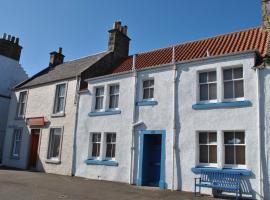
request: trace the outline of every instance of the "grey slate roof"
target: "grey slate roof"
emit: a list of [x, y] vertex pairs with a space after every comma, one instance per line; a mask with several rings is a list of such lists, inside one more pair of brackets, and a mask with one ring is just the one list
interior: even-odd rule
[[20, 89], [39, 85], [48, 83], [67, 79], [74, 78], [86, 69], [91, 66], [99, 60], [109, 53], [110, 52], [104, 52], [93, 55], [92, 55], [74, 60], [65, 62], [62, 64], [58, 65], [54, 67], [48, 67], [33, 76], [27, 80], [16, 86], [15, 89]]

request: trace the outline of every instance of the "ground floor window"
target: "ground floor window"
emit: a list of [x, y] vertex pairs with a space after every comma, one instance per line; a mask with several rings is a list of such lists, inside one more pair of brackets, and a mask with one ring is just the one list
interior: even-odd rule
[[200, 132], [199, 135], [199, 162], [202, 163], [217, 163], [217, 133], [215, 132]]
[[225, 164], [234, 165], [245, 165], [245, 133], [242, 131], [226, 131], [225, 133], [224, 131], [224, 136], [225, 154]]
[[19, 158], [20, 154], [20, 149], [22, 138], [22, 129], [18, 128], [20, 129], [14, 129], [13, 136], [13, 138], [12, 151], [11, 150], [12, 157], [17, 158]]
[[53, 160], [60, 160], [61, 149], [62, 141], [62, 128], [51, 128], [50, 131], [49, 145], [48, 150], [48, 159]]

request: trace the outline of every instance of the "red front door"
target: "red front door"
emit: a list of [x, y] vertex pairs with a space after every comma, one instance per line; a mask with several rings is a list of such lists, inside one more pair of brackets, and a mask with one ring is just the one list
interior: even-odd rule
[[30, 154], [29, 159], [29, 168], [31, 169], [36, 168], [37, 161], [38, 155], [38, 151], [39, 139], [40, 129], [32, 129], [31, 132]]

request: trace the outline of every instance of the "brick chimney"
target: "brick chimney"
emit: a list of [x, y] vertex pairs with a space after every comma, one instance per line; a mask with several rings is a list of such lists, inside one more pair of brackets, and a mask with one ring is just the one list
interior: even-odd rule
[[262, 27], [264, 31], [270, 31], [270, 0], [262, 0]]
[[54, 67], [55, 66], [63, 63], [64, 61], [64, 57], [65, 57], [62, 53], [62, 49], [60, 46], [58, 52], [54, 51], [50, 53], [50, 61], [49, 65], [50, 67]]
[[130, 39], [127, 35], [127, 31], [128, 27], [127, 26], [123, 26], [121, 25], [121, 21], [116, 21], [113, 26], [113, 29], [109, 30], [109, 38], [108, 47], [108, 51], [113, 51], [117, 57], [121, 58], [126, 57], [128, 56], [129, 52], [129, 43]]
[[15, 36], [8, 35], [5, 33], [4, 33], [2, 38], [0, 38], [0, 55], [2, 55], [8, 57], [17, 61], [21, 60], [20, 59], [21, 51], [22, 47], [19, 44], [19, 38], [13, 37]]

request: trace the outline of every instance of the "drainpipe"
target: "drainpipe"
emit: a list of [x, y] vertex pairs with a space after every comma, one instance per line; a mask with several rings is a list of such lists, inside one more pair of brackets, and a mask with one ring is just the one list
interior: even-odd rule
[[259, 169], [259, 191], [260, 199], [263, 199], [262, 188], [262, 161], [261, 148], [262, 142], [261, 137], [261, 118], [260, 114], [261, 112], [260, 93], [260, 68], [256, 68], [257, 80], [257, 96], [258, 110], [257, 115], [258, 123], [257, 121], [258, 127], [258, 139], [259, 143], [258, 147]]
[[134, 142], [135, 132], [135, 127], [139, 125], [137, 124], [136, 123], [136, 105], [137, 83], [137, 73], [135, 64], [136, 62], [136, 55], [137, 54], [133, 55], [133, 61], [132, 68], [134, 79], [134, 94], [133, 98], [134, 102], [133, 108], [132, 125], [132, 132], [131, 149], [131, 159], [130, 164], [131, 162], [130, 171], [130, 179], [129, 183], [132, 184], [133, 184], [133, 180], [134, 162], [134, 156], [135, 146]]
[[177, 68], [175, 62], [175, 48], [173, 45], [172, 62], [174, 64], [173, 68], [174, 72], [173, 79], [174, 77], [173, 84], [173, 142], [172, 140], [173, 146], [172, 164], [172, 190], [174, 190], [174, 188], [175, 166], [174, 168], [175, 162], [176, 140], [176, 94], [177, 90], [176, 92], [177, 87], [176, 89]]

